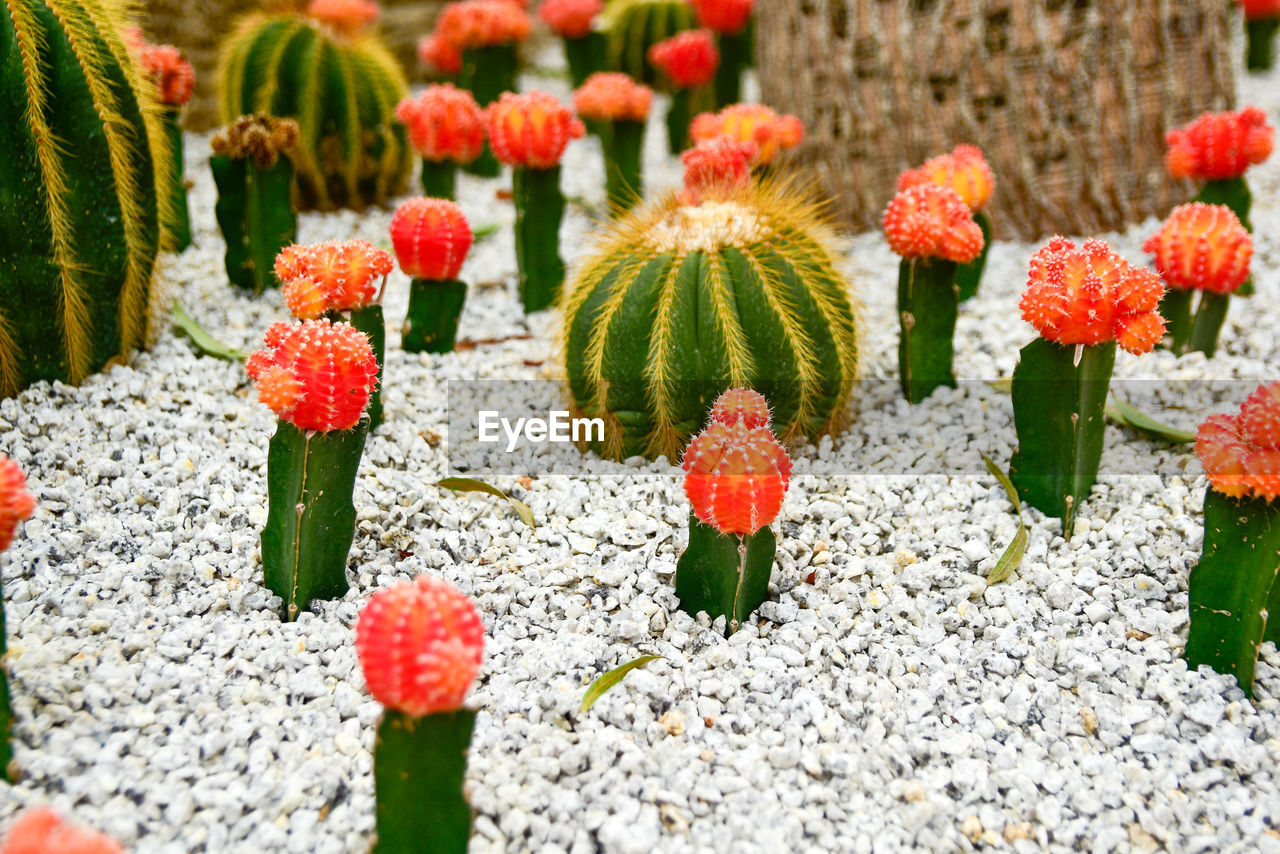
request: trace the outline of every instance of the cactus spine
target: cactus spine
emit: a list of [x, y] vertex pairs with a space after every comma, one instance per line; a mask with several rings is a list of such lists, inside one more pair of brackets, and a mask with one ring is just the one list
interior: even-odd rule
[[603, 455], [616, 459], [635, 454], [676, 456], [700, 425], [713, 398], [728, 387], [745, 386], [763, 392], [773, 404], [776, 429], [784, 439], [835, 432], [843, 423], [857, 364], [857, 327], [847, 285], [834, 267], [831, 236], [812, 203], [782, 185], [726, 187], [697, 206], [682, 205], [674, 193], [642, 206], [610, 225], [595, 251], [579, 269], [568, 292], [562, 341], [570, 390], [577, 411], [606, 421]]
[[147, 343], [153, 299], [152, 274], [163, 223], [171, 222], [168, 197], [155, 189], [170, 169], [160, 107], [131, 54], [121, 30], [128, 5], [120, 0], [11, 0], [0, 22], [0, 116], [0, 244], [0, 395], [11, 395], [39, 379], [79, 382], [108, 362]]
[[407, 82], [393, 56], [375, 36], [367, 32], [344, 33], [311, 18], [294, 14], [254, 14], [243, 19], [222, 46], [218, 71], [218, 89], [222, 122], [229, 123], [242, 114], [260, 112], [297, 120], [301, 136], [294, 164], [293, 197], [297, 210], [347, 208], [360, 209], [404, 192], [413, 160], [403, 127], [392, 120], [396, 106], [407, 93]]

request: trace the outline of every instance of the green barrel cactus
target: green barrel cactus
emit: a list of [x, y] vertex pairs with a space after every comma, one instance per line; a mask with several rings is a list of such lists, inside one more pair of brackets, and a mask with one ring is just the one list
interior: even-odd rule
[[8, 396], [39, 379], [75, 383], [147, 342], [153, 310], [153, 264], [161, 242], [162, 224], [171, 221], [168, 196], [155, 190], [171, 167], [160, 107], [130, 52], [124, 34], [126, 3], [112, 0], [10, 0], [0, 20], [0, 223], [0, 394]]
[[261, 112], [298, 121], [300, 132], [293, 187], [294, 206], [299, 210], [349, 208], [361, 209], [404, 193], [413, 160], [404, 126], [393, 120], [396, 106], [408, 93], [404, 74], [384, 44], [371, 32], [336, 27], [304, 15], [293, 13], [252, 13], [242, 20], [222, 45], [217, 78], [221, 119], [227, 125], [241, 115]]
[[693, 8], [684, 0], [609, 0], [601, 18], [604, 37], [604, 67], [624, 72], [636, 80], [651, 86], [661, 85], [663, 81], [648, 59], [649, 48], [681, 31], [697, 28], [697, 21]]
[[609, 225], [594, 253], [578, 269], [567, 291], [562, 339], [566, 373], [576, 415], [604, 420], [605, 440], [595, 449], [614, 459], [639, 454], [675, 459], [691, 435], [701, 428], [713, 399], [730, 387], [750, 387], [764, 394], [773, 404], [774, 431], [784, 439], [834, 432], [843, 424], [857, 365], [857, 322], [848, 286], [835, 267], [831, 236], [815, 205], [782, 184], [757, 183], [727, 191], [698, 205], [684, 205], [674, 193], [647, 204]]

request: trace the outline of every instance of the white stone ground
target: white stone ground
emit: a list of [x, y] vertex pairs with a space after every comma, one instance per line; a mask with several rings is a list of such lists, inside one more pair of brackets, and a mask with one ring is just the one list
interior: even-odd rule
[[[261, 582], [258, 535], [265, 518], [266, 447], [274, 423], [237, 366], [202, 356], [166, 327], [152, 351], [77, 388], [41, 384], [0, 405], [0, 449], [23, 464], [40, 505], [2, 561], [21, 783], [3, 789], [0, 822], [25, 806], [50, 803], [142, 852], [363, 852], [374, 828], [370, 746], [380, 707], [366, 696], [352, 645], [352, 623], [373, 590], [424, 571], [447, 578], [476, 599], [489, 631], [484, 666], [470, 702], [480, 710], [468, 780], [477, 813], [472, 852], [776, 852], [950, 850], [1280, 850], [1280, 654], [1264, 649], [1254, 704], [1226, 678], [1185, 668], [1186, 577], [1200, 550], [1203, 479], [1191, 454], [1109, 426], [1104, 468], [1119, 473], [1094, 490], [1070, 544], [1032, 510], [1028, 556], [1011, 581], [987, 588], [984, 577], [1016, 529], [1006, 497], [979, 462], [982, 450], [1006, 463], [1015, 441], [1007, 396], [979, 381], [908, 408], [895, 394], [894, 258], [875, 233], [851, 240], [845, 264], [864, 306], [863, 373], [855, 422], [842, 437], [802, 451], [780, 522], [780, 555], [769, 603], [731, 640], [678, 610], [671, 583], [688, 510], [669, 464], [600, 465], [609, 476], [493, 479], [531, 505], [539, 526], [530, 531], [501, 501], [440, 491], [447, 450], [424, 439], [445, 431], [446, 379], [544, 377], [553, 367], [552, 316], [523, 317], [515, 297], [510, 205], [494, 195], [508, 180], [461, 182], [461, 202], [475, 223], [500, 222], [504, 230], [477, 247], [463, 274], [474, 286], [459, 335], [470, 340], [533, 335], [438, 358], [396, 350], [408, 287], [394, 274], [386, 303], [393, 328], [386, 382], [387, 423], [370, 439], [355, 495], [359, 518], [350, 564], [353, 591], [286, 625]], [[1277, 377], [1280, 279], [1280, 156], [1253, 172], [1259, 296], [1232, 308], [1219, 357], [1121, 356], [1117, 376], [1242, 380], [1225, 393], [1164, 394], [1157, 414], [1186, 428], [1239, 402], [1254, 381]], [[216, 336], [249, 350], [283, 311], [277, 294], [252, 300], [225, 284], [203, 136], [187, 140], [197, 242], [164, 275], [172, 294]], [[957, 336], [957, 371], [973, 381], [1008, 376], [1031, 331], [1016, 315], [1031, 243], [996, 245], [980, 296], [964, 310]], [[385, 238], [389, 211], [303, 216], [300, 239]], [[601, 197], [598, 146], [575, 142], [564, 175], [568, 193]], [[646, 652], [663, 656], [579, 715], [584, 687], [602, 672]], [[1244, 80], [1242, 96], [1280, 122], [1280, 75]], [[653, 126], [647, 158], [651, 185], [673, 185], [679, 173]], [[590, 222], [572, 209], [562, 232], [567, 258], [579, 257]], [[1154, 221], [1110, 238], [1134, 261]]]

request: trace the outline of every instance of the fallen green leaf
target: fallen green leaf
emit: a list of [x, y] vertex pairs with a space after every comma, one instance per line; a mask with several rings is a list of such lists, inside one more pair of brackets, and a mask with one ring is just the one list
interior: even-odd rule
[[988, 586], [1004, 581], [1017, 569], [1025, 555], [1028, 543], [1028, 533], [1022, 515], [1021, 500], [1008, 474], [997, 466], [991, 458], [984, 453], [982, 457], [989, 472], [995, 477], [1005, 490], [1018, 516], [1018, 530], [1015, 536], [989, 573], [987, 579]]
[[989, 456], [983, 453], [982, 457], [989, 472], [998, 480], [1005, 490], [1016, 511], [1021, 515], [1021, 500], [1012, 482], [1007, 473], [999, 468]]
[[608, 691], [621, 682], [626, 675], [632, 670], [646, 665], [650, 662], [661, 657], [657, 655], [644, 655], [605, 673], [592, 682], [585, 693], [580, 710], [581, 714], [587, 712], [595, 702]]
[[244, 361], [249, 354], [219, 342], [208, 333], [183, 309], [175, 299], [172, 309], [173, 317], [176, 326], [190, 338], [192, 342], [199, 351], [212, 357], [230, 361]]
[[990, 387], [999, 392], [1010, 393], [1012, 389], [1012, 377], [1005, 377], [994, 380], [990, 380], [986, 382]]
[[473, 241], [477, 243], [497, 233], [500, 229], [500, 225], [497, 223], [484, 224], [473, 229]]
[[531, 509], [523, 502], [509, 496], [501, 490], [482, 481], [470, 478], [454, 477], [448, 477], [437, 482], [438, 486], [457, 492], [479, 492], [501, 498], [509, 502], [523, 521], [531, 528], [535, 527], [535, 522]]
[[1112, 393], [1113, 404], [1105, 409], [1105, 415], [1115, 423], [1175, 444], [1191, 443], [1195, 441], [1195, 433], [1175, 428], [1159, 422], [1136, 409]]

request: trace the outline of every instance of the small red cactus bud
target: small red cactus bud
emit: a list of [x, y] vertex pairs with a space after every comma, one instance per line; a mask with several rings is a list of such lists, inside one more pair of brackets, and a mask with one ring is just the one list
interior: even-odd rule
[[327, 242], [304, 246], [288, 246], [277, 255], [275, 271], [283, 286], [282, 291], [286, 304], [295, 317], [312, 320], [327, 311], [349, 311], [367, 306], [377, 299], [381, 283], [395, 266], [390, 253], [375, 247], [366, 239], [346, 242]]
[[393, 246], [401, 268], [409, 277], [438, 281], [456, 280], [474, 239], [468, 221], [456, 203], [447, 200], [419, 197], [408, 200], [398, 208], [392, 219], [390, 230]]
[[1237, 498], [1249, 496], [1263, 498], [1269, 502], [1280, 495], [1280, 381], [1259, 387], [1243, 404], [1239, 415], [1218, 414], [1209, 417], [1197, 431], [1195, 449], [1211, 486], [1220, 493]]
[[324, 23], [341, 33], [348, 36], [356, 35], [368, 28], [380, 15], [379, 4], [370, 0], [310, 0], [304, 12], [307, 16]]
[[497, 159], [509, 165], [541, 169], [551, 168], [558, 164], [569, 142], [584, 135], [585, 128], [581, 121], [573, 116], [572, 111], [560, 104], [553, 96], [543, 92], [533, 91], [525, 94], [505, 93], [488, 108], [490, 145]]
[[69, 824], [49, 807], [27, 809], [11, 826], [0, 849], [0, 854], [123, 854], [124, 849], [107, 836]]
[[680, 198], [682, 203], [689, 205], [698, 205], [707, 197], [731, 193], [734, 189], [748, 185], [751, 177], [751, 166], [758, 156], [758, 147], [752, 142], [741, 142], [726, 136], [721, 136], [699, 142], [680, 156], [684, 167], [684, 190]]
[[884, 214], [883, 225], [890, 247], [903, 258], [941, 258], [965, 264], [980, 255], [984, 242], [981, 228], [974, 220], [971, 210], [954, 190], [928, 181], [897, 193]]
[[1173, 177], [1208, 181], [1234, 178], [1243, 174], [1249, 166], [1263, 162], [1270, 156], [1274, 143], [1274, 128], [1267, 123], [1265, 112], [1255, 107], [1248, 107], [1238, 112], [1206, 113], [1182, 128], [1169, 131], [1166, 136], [1166, 167]]
[[435, 32], [439, 34], [454, 48], [459, 51], [480, 47], [515, 44], [527, 38], [532, 27], [530, 18], [520, 5], [506, 0], [462, 0], [445, 6], [436, 20]]
[[585, 37], [590, 33], [594, 19], [603, 11], [603, 0], [544, 0], [538, 10], [538, 14], [551, 30], [561, 37], [569, 39], [577, 39]]
[[744, 388], [726, 390], [714, 402], [711, 410], [710, 421], [730, 426], [740, 424], [749, 429], [767, 427], [771, 422], [771, 412], [766, 398], [759, 392]]
[[35, 507], [34, 497], [27, 491], [25, 475], [17, 463], [6, 457], [0, 455], [0, 551], [7, 549], [11, 543], [18, 524], [31, 516]]
[[750, 535], [774, 521], [780, 511], [791, 473], [791, 461], [785, 450], [766, 427], [749, 428], [741, 420], [733, 427], [715, 421], [693, 438], [683, 454], [682, 465], [686, 475], [684, 487], [697, 519], [723, 533]]
[[1166, 287], [1154, 271], [1134, 267], [1118, 255], [1104, 241], [1088, 239], [1079, 247], [1066, 238], [1054, 237], [1031, 258], [1028, 287], [1020, 303], [1023, 318], [1034, 326], [1044, 338], [1065, 345], [1095, 345], [1115, 339], [1121, 348], [1136, 354], [1150, 351], [1164, 334], [1165, 326], [1157, 307]]
[[375, 593], [360, 614], [356, 629], [356, 648], [370, 693], [380, 704], [414, 717], [459, 710], [481, 664], [485, 631], [478, 612], [470, 600], [448, 582], [419, 575], [415, 580], [400, 582]]
[[690, 138], [696, 142], [707, 140], [720, 136], [726, 136], [744, 142], [753, 142], [759, 150], [752, 166], [771, 164], [780, 151], [798, 146], [804, 139], [804, 128], [800, 119], [791, 115], [780, 115], [768, 107], [757, 104], [734, 104], [726, 107], [717, 113], [704, 113], [695, 117], [690, 126]]
[[195, 77], [192, 67], [183, 57], [176, 47], [169, 45], [144, 45], [140, 52], [140, 61], [144, 72], [155, 80], [161, 103], [171, 106], [181, 106], [189, 101], [194, 91]]
[[1172, 212], [1159, 231], [1144, 244], [1143, 251], [1154, 254], [1154, 266], [1169, 286], [1184, 289], [1197, 288], [1220, 294], [1233, 293], [1248, 277], [1253, 250], [1252, 237], [1227, 206], [1193, 203], [1178, 207]]
[[713, 79], [720, 62], [720, 56], [711, 30], [701, 29], [681, 32], [652, 46], [648, 54], [649, 63], [659, 69], [677, 89], [694, 88], [707, 84]]
[[918, 168], [904, 171], [897, 179], [897, 188], [899, 192], [922, 183], [934, 183], [954, 189], [969, 208], [976, 212], [984, 207], [994, 190], [994, 177], [980, 148], [972, 145], [959, 145], [949, 154], [940, 155], [927, 160]]
[[625, 121], [644, 122], [647, 118], [652, 102], [653, 92], [649, 87], [637, 83], [627, 74], [612, 72], [599, 72], [588, 77], [581, 87], [573, 93], [574, 106], [578, 114], [586, 118], [608, 121]]
[[689, 0], [690, 5], [694, 7], [701, 25], [719, 34], [736, 35], [745, 29], [753, 12], [754, 0]]
[[449, 160], [460, 165], [471, 163], [481, 154], [485, 138], [486, 120], [484, 110], [479, 106], [470, 92], [448, 84], [428, 86], [417, 98], [406, 98], [398, 104], [394, 115], [408, 130], [411, 143], [420, 156], [435, 163]]
[[418, 41], [417, 52], [419, 59], [423, 64], [435, 69], [438, 73], [452, 76], [458, 74], [462, 67], [462, 60], [461, 51], [455, 46], [442, 34], [437, 32], [422, 38]]
[[326, 318], [293, 324], [278, 322], [268, 329], [265, 338], [267, 349], [254, 352], [246, 362], [246, 371], [258, 383], [259, 399], [279, 416], [301, 430], [329, 431], [350, 429], [358, 423], [377, 381], [377, 363], [367, 336], [345, 323], [331, 324]]
[[1240, 0], [1246, 20], [1252, 21], [1276, 17], [1280, 17], [1280, 0]]

